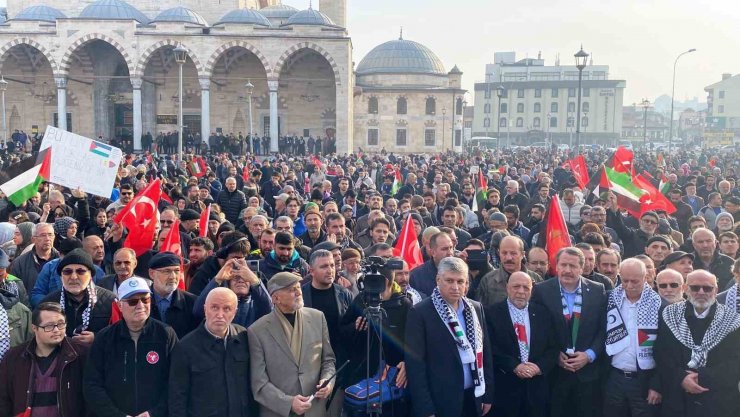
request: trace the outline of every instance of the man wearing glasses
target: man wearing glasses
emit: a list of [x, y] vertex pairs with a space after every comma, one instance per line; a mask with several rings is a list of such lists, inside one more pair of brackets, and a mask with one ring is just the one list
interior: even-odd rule
[[153, 417], [167, 415], [169, 369], [171, 354], [178, 341], [175, 331], [164, 323], [150, 317], [150, 310], [152, 299], [150, 289], [145, 280], [138, 277], [133, 277], [124, 281], [118, 288], [118, 306], [121, 312], [122, 320], [108, 327], [99, 333], [91, 349], [85, 370], [83, 388], [87, 405], [99, 415], [119, 415]]
[[113, 210], [117, 211], [125, 206], [132, 200], [134, 196], [134, 192], [133, 188], [131, 184], [122, 184], [120, 188], [120, 198], [116, 201], [112, 203], [106, 208], [106, 212]]
[[87, 354], [87, 347], [79, 341], [65, 336], [67, 324], [62, 306], [53, 302], [46, 302], [39, 305], [33, 313], [32, 322], [33, 339], [9, 350], [0, 365], [0, 384], [3, 388], [0, 392], [0, 415], [21, 415], [29, 406], [35, 414], [69, 416], [86, 415], [86, 406], [82, 393], [83, 370]]
[[641, 214], [639, 221], [639, 229], [635, 229], [628, 227], [624, 224], [624, 220], [618, 210], [617, 198], [614, 193], [609, 191], [608, 200], [607, 225], [615, 230], [623, 243], [624, 251], [623, 257], [626, 259], [644, 253], [647, 242], [655, 233], [657, 229], [659, 218], [657, 213], [653, 211], [648, 211]]
[[670, 304], [676, 303], [684, 301], [684, 295], [687, 288], [684, 278], [679, 272], [673, 269], [665, 269], [656, 275], [656, 285], [659, 295]]
[[149, 277], [152, 282], [152, 293], [154, 304], [151, 309], [152, 317], [169, 325], [174, 329], [179, 338], [183, 337], [198, 326], [198, 321], [193, 314], [193, 309], [197, 296], [178, 288], [179, 283], [182, 272], [181, 266], [182, 260], [179, 256], [171, 252], [160, 252], [152, 257], [149, 263]]

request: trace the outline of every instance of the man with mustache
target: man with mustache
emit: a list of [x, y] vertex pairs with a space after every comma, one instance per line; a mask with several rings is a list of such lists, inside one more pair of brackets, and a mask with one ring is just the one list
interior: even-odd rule
[[177, 288], [182, 274], [181, 265], [182, 259], [177, 255], [171, 252], [160, 252], [152, 257], [149, 263], [149, 276], [152, 281], [152, 300], [151, 317], [170, 325], [175, 331], [179, 338], [184, 336], [197, 327], [198, 321], [193, 314], [193, 309], [197, 296]]
[[493, 270], [482, 277], [478, 286], [476, 293], [476, 299], [485, 307], [504, 301], [507, 297], [507, 292], [506, 288], [509, 276], [515, 272], [521, 271], [527, 273], [532, 279], [533, 283], [542, 282], [542, 277], [536, 273], [527, 269], [523, 262], [525, 252], [523, 240], [517, 236], [506, 236], [501, 241], [499, 248], [499, 253], [501, 264], [501, 268]]

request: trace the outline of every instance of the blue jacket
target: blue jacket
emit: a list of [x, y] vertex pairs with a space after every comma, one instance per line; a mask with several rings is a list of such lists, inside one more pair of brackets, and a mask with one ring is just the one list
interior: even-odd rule
[[[232, 324], [237, 324], [247, 328], [258, 319], [271, 312], [273, 307], [271, 299], [264, 286], [261, 282], [258, 286], [251, 286], [248, 298], [238, 300], [237, 312]], [[204, 309], [206, 298], [209, 292], [220, 285], [212, 278], [198, 297], [193, 308], [193, 314], [198, 320], [202, 320], [205, 316]], [[223, 283], [221, 286], [227, 287], [227, 283]]]
[[[60, 260], [59, 258], [50, 261], [45, 264], [40, 271], [35, 284], [31, 292], [30, 299], [31, 306], [34, 308], [43, 301], [44, 298], [49, 294], [62, 289], [62, 284], [60, 275], [56, 272], [57, 266]], [[97, 266], [95, 266], [96, 273], [92, 281], [97, 284], [104, 276], [105, 274], [103, 270]]]

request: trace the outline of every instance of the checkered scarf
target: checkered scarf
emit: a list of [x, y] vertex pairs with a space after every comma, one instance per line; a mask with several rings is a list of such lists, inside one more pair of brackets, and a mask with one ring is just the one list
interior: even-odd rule
[[8, 315], [4, 307], [0, 304], [0, 358], [1, 360], [10, 348], [10, 335], [9, 320]]
[[[640, 369], [653, 369], [655, 365], [653, 354], [653, 347], [657, 334], [659, 311], [662, 302], [660, 296], [645, 282], [640, 298], [637, 302], [637, 336], [638, 341], [637, 352], [638, 364]], [[630, 341], [627, 329], [620, 312], [625, 292], [624, 288], [620, 285], [610, 292], [607, 305], [606, 340], [606, 351], [608, 355], [612, 356], [630, 347]]]
[[572, 314], [569, 311], [565, 295], [564, 289], [560, 286], [561, 294], [561, 300], [563, 311], [563, 315], [567, 324], [573, 320], [571, 332], [571, 343], [569, 347], [570, 352], [575, 350], [577, 338], [580, 322], [580, 318], [583, 300], [581, 284], [580, 281], [576, 290]]
[[[97, 301], [97, 296], [94, 283], [91, 279], [86, 290], [88, 293], [89, 297], [87, 305], [82, 315], [82, 331], [88, 330], [92, 310]], [[65, 310], [65, 291], [63, 287], [62, 289], [60, 299], [60, 304], [63, 311]]]
[[17, 283], [6, 279], [1, 281], [0, 282], [0, 289], [3, 289], [15, 295], [15, 296], [19, 296], [19, 288]]
[[463, 360], [463, 364], [469, 364], [475, 386], [475, 397], [482, 397], [485, 393], [485, 382], [483, 370], [483, 330], [471, 302], [465, 297], [461, 298], [460, 302], [463, 303], [463, 311], [466, 327], [464, 333], [457, 318], [457, 314], [447, 302], [442, 297], [438, 287], [434, 289], [431, 297], [433, 304], [439, 316], [445, 324], [453, 337]]
[[667, 326], [679, 342], [691, 350], [691, 358], [687, 365], [691, 369], [698, 369], [706, 366], [707, 357], [708, 353], [722, 341], [729, 334], [740, 328], [740, 314], [730, 308], [720, 304], [716, 304], [716, 310], [713, 319], [704, 335], [700, 345], [696, 345], [686, 320], [685, 314], [687, 307], [692, 305], [687, 301], [680, 302], [668, 305], [663, 311], [662, 316]]
[[734, 302], [736, 312], [740, 313], [740, 293], [738, 290], [738, 284], [736, 283], [727, 291], [725, 305], [728, 306], [732, 306]]
[[529, 356], [529, 345], [526, 330], [526, 317], [528, 314], [528, 306], [526, 306], [522, 309], [519, 309], [508, 300], [507, 301], [509, 312], [517, 339], [520, 355], [520, 359], [522, 363], [528, 362]]

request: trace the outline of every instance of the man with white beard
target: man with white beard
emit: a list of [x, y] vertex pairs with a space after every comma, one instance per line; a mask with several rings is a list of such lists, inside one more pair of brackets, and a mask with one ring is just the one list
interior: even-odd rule
[[661, 416], [740, 416], [740, 397], [737, 377], [740, 373], [740, 327], [740, 315], [735, 310], [716, 302], [718, 282], [716, 276], [705, 270], [697, 270], [687, 274], [688, 300], [666, 306], [661, 315], [655, 347], [655, 356], [661, 381], [663, 400], [661, 410]]
[[171, 252], [160, 252], [152, 257], [149, 263], [149, 276], [152, 281], [152, 296], [151, 317], [170, 325], [175, 331], [178, 338], [182, 338], [198, 326], [199, 322], [193, 314], [193, 308], [197, 299], [195, 295], [177, 288], [182, 274], [181, 265], [182, 259], [177, 255]]

